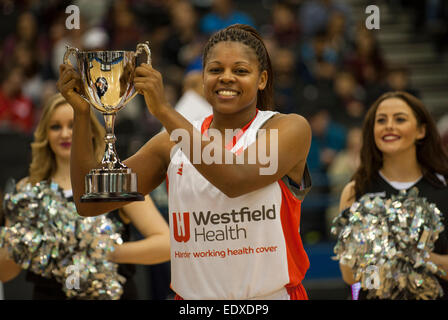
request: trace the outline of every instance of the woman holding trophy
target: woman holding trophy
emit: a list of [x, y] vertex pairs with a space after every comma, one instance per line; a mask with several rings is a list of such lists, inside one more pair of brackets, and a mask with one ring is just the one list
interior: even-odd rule
[[[144, 96], [149, 112], [158, 118], [167, 131], [156, 135], [124, 163], [138, 175], [138, 191], [145, 195], [167, 178], [169, 199], [169, 214], [171, 230], [171, 287], [180, 299], [308, 299], [301, 283], [309, 266], [309, 262], [301, 241], [299, 231], [301, 202], [311, 184], [305, 163], [311, 140], [310, 127], [304, 118], [294, 114], [286, 115], [266, 110], [273, 107], [273, 79], [270, 59], [262, 39], [254, 28], [244, 25], [233, 25], [212, 35], [203, 52], [203, 80], [206, 99], [214, 107], [212, 115], [193, 125], [173, 109], [165, 99], [162, 75], [148, 63], [135, 68], [134, 86]], [[122, 206], [128, 202], [87, 202], [79, 200], [85, 191], [84, 180], [90, 169], [99, 166], [93, 155], [93, 145], [85, 130], [88, 126], [89, 104], [79, 94], [85, 91], [84, 76], [67, 65], [61, 65], [58, 88], [75, 110], [71, 169], [74, 198], [80, 215], [95, 216]], [[269, 149], [270, 162], [262, 158]]]
[[[6, 225], [0, 234], [0, 280], [4, 282], [15, 278], [22, 268], [27, 270], [26, 279], [34, 284], [33, 299], [137, 299], [137, 290], [133, 277], [135, 270], [134, 264], [156, 264], [169, 260], [169, 231], [166, 223], [149, 197], [146, 196], [144, 201], [131, 203], [98, 219], [83, 219], [77, 215], [72, 195], [70, 177], [70, 158], [72, 141], [73, 109], [61, 94], [55, 94], [44, 107], [41, 119], [36, 129], [32, 146], [32, 159], [28, 177], [23, 179], [15, 186], [9, 186], [4, 202]], [[86, 134], [91, 143], [94, 159], [101, 159], [104, 148], [104, 130], [92, 111], [86, 114], [89, 125]], [[130, 241], [130, 222], [144, 235], [144, 240]]]

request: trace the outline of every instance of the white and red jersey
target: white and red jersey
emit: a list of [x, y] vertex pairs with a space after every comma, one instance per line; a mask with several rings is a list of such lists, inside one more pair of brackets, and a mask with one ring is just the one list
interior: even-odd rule
[[[290, 299], [289, 293], [299, 287], [309, 266], [309, 261], [303, 247], [299, 232], [301, 200], [294, 196], [288, 179], [283, 179], [254, 191], [235, 198], [229, 198], [200, 174], [180, 149], [174, 153], [168, 168], [169, 219], [171, 231], [171, 288], [184, 299]], [[243, 129], [243, 133], [234, 144], [231, 151], [235, 152], [243, 150], [256, 140], [256, 131], [276, 112], [266, 111], [257, 111], [255, 118]], [[196, 124], [203, 134], [210, 125], [213, 116], [209, 116], [200, 125]]]

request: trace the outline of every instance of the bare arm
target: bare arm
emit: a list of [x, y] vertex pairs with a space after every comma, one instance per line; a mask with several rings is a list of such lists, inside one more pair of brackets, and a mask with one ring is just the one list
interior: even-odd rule
[[[262, 137], [267, 143], [260, 143], [265, 155], [267, 150], [275, 153], [270, 155], [274, 165], [273, 172], [266, 174], [260, 174], [262, 169], [268, 167], [259, 159], [260, 152], [256, 153], [255, 161], [249, 163], [249, 149], [248, 147], [240, 157], [225, 149], [225, 141], [206, 141], [202, 139], [200, 134], [196, 128], [168, 104], [163, 96], [163, 85], [160, 73], [148, 65], [142, 65], [136, 69], [135, 87], [144, 94], [145, 100], [149, 111], [160, 120], [170, 135], [174, 134], [177, 138], [177, 133], [184, 133], [182, 137], [190, 147], [188, 152], [184, 150], [195, 168], [216, 187], [229, 197], [236, 197], [260, 188], [278, 180], [293, 170], [299, 172], [295, 178], [300, 183], [311, 141], [311, 130], [307, 121], [299, 115], [282, 115], [270, 119], [265, 127], [267, 133], [257, 136], [256, 145]], [[220, 161], [214, 161], [207, 164], [202, 158], [199, 162], [194, 160], [194, 146], [200, 146], [200, 154], [203, 155], [205, 150], [214, 150], [221, 155]], [[243, 158], [242, 164], [236, 164], [239, 157]], [[225, 164], [227, 159], [231, 159], [230, 164]], [[175, 131], [179, 128], [183, 131]]]
[[[14, 261], [9, 258], [9, 256], [8, 252], [6, 248], [0, 248], [0, 281], [2, 282], [6, 282], [11, 280], [18, 276], [21, 271], [21, 267], [14, 262]], [[6, 220], [6, 224], [4, 225], [8, 226], [9, 224], [8, 220]]]
[[349, 285], [352, 285], [357, 282], [354, 278], [353, 273], [350, 267], [346, 265], [342, 264], [339, 264], [340, 269], [344, 282]]
[[6, 282], [11, 280], [18, 276], [22, 268], [18, 265], [12, 260], [8, 258], [8, 253], [6, 249], [4, 248], [0, 248], [0, 281], [2, 282]]
[[168, 261], [170, 257], [170, 246], [169, 229], [167, 224], [149, 196], [146, 196], [144, 202], [134, 202], [123, 207], [122, 209], [126, 215], [145, 238], [143, 240], [127, 242], [117, 247], [110, 257], [111, 261], [118, 263], [145, 264], [155, 264]]
[[[340, 212], [350, 207], [353, 203], [355, 199], [355, 193], [354, 188], [355, 184], [354, 181], [350, 181], [344, 188], [341, 195], [339, 209]], [[351, 285], [357, 282], [354, 278], [353, 272], [349, 266], [339, 263], [341, 264], [339, 264], [342, 275], [343, 280], [349, 285]]]

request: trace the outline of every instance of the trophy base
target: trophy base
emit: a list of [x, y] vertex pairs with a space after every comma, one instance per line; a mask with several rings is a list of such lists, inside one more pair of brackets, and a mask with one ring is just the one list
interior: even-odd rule
[[141, 193], [137, 192], [137, 174], [132, 172], [130, 168], [125, 168], [107, 169], [103, 168], [101, 169], [93, 169], [85, 178], [85, 188], [86, 192], [80, 199], [81, 202], [116, 202], [139, 201], [144, 201], [144, 197]]
[[137, 192], [133, 193], [100, 193], [84, 194], [81, 198], [80, 202], [116, 202], [139, 201], [144, 201], [144, 196], [140, 193]]

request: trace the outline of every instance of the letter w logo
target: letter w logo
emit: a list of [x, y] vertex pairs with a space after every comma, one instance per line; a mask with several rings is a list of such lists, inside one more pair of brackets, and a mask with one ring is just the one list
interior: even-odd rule
[[180, 212], [173, 212], [173, 227], [174, 239], [178, 242], [187, 242], [190, 238], [190, 233], [189, 214], [188, 212], [184, 212], [182, 216]]

